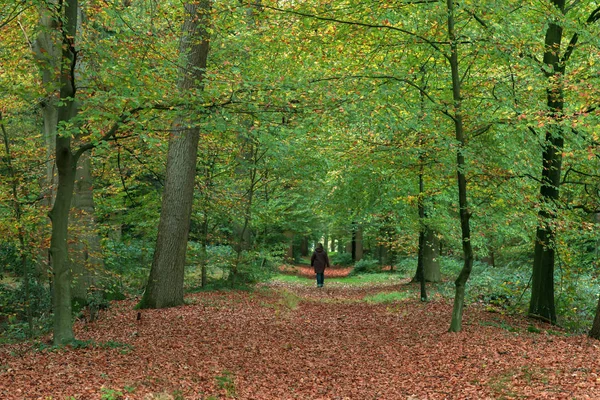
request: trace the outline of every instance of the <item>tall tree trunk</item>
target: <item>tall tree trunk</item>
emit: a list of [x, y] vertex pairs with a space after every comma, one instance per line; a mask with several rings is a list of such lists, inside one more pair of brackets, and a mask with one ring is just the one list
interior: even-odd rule
[[[548, 80], [547, 103], [549, 117], [555, 120], [556, 124], [547, 130], [543, 149], [542, 183], [540, 189], [542, 206], [538, 214], [539, 224], [536, 231], [532, 283], [532, 291], [529, 308], [529, 315], [533, 317], [552, 323], [556, 323], [556, 313], [554, 299], [555, 232], [553, 220], [557, 217], [554, 206], [558, 199], [561, 173], [562, 153], [564, 142], [562, 129], [558, 123], [562, 117], [564, 104], [563, 82], [564, 66], [560, 59], [560, 47], [562, 39], [563, 29], [556, 23], [550, 23], [546, 31], [544, 57], [543, 62], [547, 66], [545, 74]], [[564, 14], [565, 0], [552, 0], [553, 4]]]
[[[49, 215], [52, 222], [52, 228], [50, 250], [53, 280], [53, 298], [54, 318], [53, 331], [55, 344], [62, 345], [74, 340], [72, 326], [71, 303], [71, 274], [68, 256], [68, 247], [67, 243], [69, 214], [74, 187], [76, 166], [78, 155], [73, 154], [71, 150], [71, 135], [56, 135], [55, 158], [58, 174], [58, 182], [56, 196], [53, 207]], [[63, 38], [60, 80], [60, 102], [58, 108], [58, 125], [70, 121], [76, 113], [75, 96], [76, 90], [74, 72], [77, 61], [75, 43], [77, 28], [78, 0], [67, 0], [63, 3], [62, 34]]]
[[[100, 254], [100, 239], [97, 233], [94, 215], [93, 192], [91, 178], [91, 158], [84, 155], [80, 161], [80, 166], [77, 170], [76, 183], [73, 201], [73, 208], [70, 213], [69, 248], [70, 260], [74, 278], [72, 296], [84, 303], [87, 299], [87, 290], [93, 284], [94, 280], [92, 271], [96, 271], [104, 264]], [[58, 118], [58, 99], [56, 89], [60, 87], [59, 77], [60, 68], [62, 36], [57, 31], [58, 24], [51, 8], [59, 9], [57, 0], [48, 1], [48, 8], [42, 7], [40, 14], [40, 24], [42, 28], [33, 45], [38, 63], [41, 70], [43, 87], [49, 92], [42, 103], [43, 129], [43, 136], [46, 144], [47, 160], [47, 166], [45, 186], [45, 204], [49, 209], [53, 206], [56, 194], [57, 184], [56, 166], [54, 160], [55, 146]], [[76, 81], [83, 66], [80, 57], [74, 70]], [[78, 7], [77, 32], [81, 35], [81, 9]], [[42, 264], [49, 259], [48, 254], [41, 254]], [[72, 113], [74, 116], [77, 112], [77, 105]], [[40, 233], [40, 237], [45, 237], [45, 233]], [[40, 268], [41, 271], [48, 268]]]
[[[69, 250], [72, 273], [73, 273], [72, 292], [73, 299], [78, 301], [83, 305], [87, 305], [89, 300], [88, 290], [97, 284], [96, 275], [100, 273], [104, 265], [101, 253], [100, 239], [94, 215], [95, 211], [93, 192], [92, 169], [91, 156], [84, 152], [78, 160], [78, 166], [76, 172], [72, 208], [70, 212]], [[74, 71], [76, 80], [80, 86], [88, 84], [81, 79], [85, 74], [87, 63], [84, 57], [78, 57], [77, 65]], [[85, 17], [82, 9], [78, 6], [78, 20], [77, 31], [79, 36], [85, 35], [83, 21]], [[76, 113], [79, 113], [79, 105], [76, 100]]]
[[[198, 127], [187, 127], [194, 122], [188, 122], [184, 117], [180, 117], [173, 123], [167, 158], [167, 168], [157, 240], [149, 279], [139, 308], [162, 308], [183, 304], [183, 285], [185, 260], [193, 199], [199, 131]], [[197, 3], [185, 3], [184, 8], [186, 15], [180, 45], [180, 53], [185, 57], [185, 64], [180, 70], [180, 79], [177, 87], [181, 92], [194, 88], [202, 89], [209, 48], [208, 28], [210, 19], [211, 4], [209, 0], [204, 0]]]
[[[57, 7], [57, 0], [47, 0], [47, 6], [40, 7], [40, 17], [39, 24], [41, 28], [33, 44], [34, 53], [42, 75], [42, 85], [47, 92], [41, 103], [43, 122], [43, 135], [46, 151], [46, 178], [44, 182], [44, 199], [43, 204], [48, 210], [52, 208], [56, 194], [57, 181], [56, 166], [54, 158], [56, 135], [58, 119], [58, 95], [60, 68], [62, 38], [59, 31], [56, 19], [51, 9]], [[44, 276], [50, 269], [50, 260], [49, 247], [39, 246], [42, 250], [39, 256], [37, 275]], [[48, 237], [45, 224], [38, 233], [41, 243]]]
[[448, 35], [450, 43], [450, 53], [449, 60], [451, 69], [454, 109], [455, 138], [459, 144], [457, 152], [457, 178], [459, 201], [459, 211], [461, 227], [461, 234], [464, 262], [463, 267], [459, 275], [455, 281], [455, 293], [451, 324], [449, 330], [452, 332], [459, 332], [462, 327], [462, 321], [465, 291], [465, 287], [472, 270], [473, 260], [473, 252], [470, 237], [470, 211], [468, 207], [467, 191], [466, 166], [464, 155], [464, 148], [466, 143], [464, 133], [461, 100], [461, 83], [459, 74], [458, 47], [454, 24], [454, 0], [447, 0], [447, 5], [448, 13], [447, 17]]

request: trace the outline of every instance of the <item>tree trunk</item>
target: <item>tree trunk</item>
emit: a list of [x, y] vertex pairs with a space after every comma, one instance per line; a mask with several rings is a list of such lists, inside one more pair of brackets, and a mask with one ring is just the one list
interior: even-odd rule
[[[564, 142], [559, 121], [562, 117], [564, 104], [563, 82], [562, 77], [565, 67], [560, 58], [560, 48], [562, 37], [562, 27], [555, 23], [550, 23], [546, 31], [545, 41], [544, 64], [548, 66], [545, 73], [548, 80], [547, 99], [548, 113], [550, 118], [555, 120], [557, 124], [547, 130], [544, 145], [542, 175], [540, 191], [542, 206], [538, 214], [540, 223], [537, 228], [534, 255], [532, 283], [532, 291], [529, 309], [530, 316], [552, 323], [556, 323], [556, 313], [554, 299], [555, 230], [553, 221], [556, 217], [554, 206], [558, 200], [561, 173], [562, 153]], [[552, 0], [553, 4], [564, 13], [565, 0]]]
[[599, 299], [595, 316], [592, 327], [588, 335], [592, 338], [600, 340], [600, 297]]
[[432, 229], [427, 227], [424, 237], [425, 241], [423, 251], [423, 269], [425, 280], [428, 282], [441, 282], [441, 272], [438, 258], [439, 256], [439, 241], [435, 233]]
[[78, 301], [82, 304], [87, 304], [88, 298], [88, 289], [96, 283], [95, 277], [104, 265], [101, 255], [100, 239], [96, 230], [96, 223], [94, 217], [95, 208], [93, 197], [93, 183], [91, 177], [91, 157], [84, 153], [79, 160], [76, 174], [73, 201], [71, 213], [69, 251], [72, 271], [73, 275], [72, 290], [73, 299]]
[[[74, 340], [72, 328], [71, 287], [72, 276], [68, 258], [68, 225], [69, 213], [74, 187], [76, 162], [70, 149], [70, 139], [57, 137], [56, 144], [56, 161], [58, 172], [58, 184], [56, 198], [50, 216], [52, 223], [52, 233], [50, 249], [53, 280], [54, 343], [60, 345], [68, 343]], [[62, 114], [66, 114], [67, 110], [61, 111], [68, 107], [69, 102], [65, 100], [66, 105], [60, 107], [59, 116], [59, 121], [67, 121]]]
[[[44, 197], [43, 206], [50, 210], [53, 206], [56, 193], [57, 182], [56, 165], [54, 161], [56, 135], [58, 119], [58, 101], [57, 90], [60, 84], [56, 77], [60, 75], [61, 48], [62, 40], [54, 15], [50, 12], [49, 8], [56, 5], [56, 0], [48, 0], [48, 7], [41, 7], [39, 24], [41, 28], [33, 45], [34, 53], [42, 75], [42, 85], [47, 91], [45, 96], [41, 103], [43, 122], [43, 135], [46, 151], [46, 178], [44, 182]], [[38, 276], [45, 276], [50, 269], [50, 260], [49, 247], [39, 246], [42, 250], [38, 256], [37, 271]], [[40, 228], [38, 235], [40, 242], [46, 241], [47, 237], [46, 225]]]
[[354, 260], [356, 261], [360, 261], [363, 257], [364, 252], [364, 248], [363, 231], [362, 226], [357, 224], [356, 227], [354, 238], [354, 244], [355, 242], [354, 251]]
[[424, 258], [426, 235], [425, 215], [424, 198], [423, 200], [424, 192], [424, 187], [423, 172], [424, 168], [422, 154], [419, 158], [420, 163], [419, 182], [419, 192], [418, 209], [420, 225], [419, 233], [418, 254], [417, 269], [416, 276], [420, 284], [420, 297], [422, 302], [427, 301], [427, 297], [425, 281], [424, 264]]
[[[52, 222], [52, 228], [50, 250], [53, 279], [53, 298], [54, 318], [53, 331], [55, 344], [60, 345], [68, 343], [74, 340], [72, 326], [71, 303], [71, 274], [68, 256], [68, 230], [69, 214], [74, 187], [76, 166], [78, 156], [71, 153], [71, 135], [56, 135], [55, 154], [55, 161], [58, 173], [58, 181], [56, 197], [53, 207], [49, 214]], [[75, 96], [76, 91], [73, 71], [77, 62], [75, 46], [77, 23], [78, 4], [77, 0], [68, 0], [63, 3], [64, 9], [62, 31], [63, 41], [60, 80], [60, 102], [58, 108], [58, 124], [67, 122], [73, 118], [76, 113]]]
[[467, 182], [465, 172], [466, 165], [464, 157], [465, 138], [464, 134], [461, 101], [461, 83], [459, 73], [458, 48], [456, 35], [454, 25], [454, 4], [453, 0], [447, 0], [447, 4], [448, 14], [447, 18], [448, 26], [448, 35], [450, 42], [450, 54], [449, 59], [451, 68], [454, 110], [455, 137], [459, 144], [457, 152], [457, 180], [459, 200], [462, 245], [463, 249], [464, 264], [459, 275], [455, 281], [455, 294], [451, 324], [449, 330], [452, 332], [459, 332], [462, 327], [462, 321], [465, 291], [465, 287], [471, 273], [473, 262], [473, 253], [470, 238], [470, 212], [468, 207], [467, 188]]
[[288, 243], [286, 255], [284, 258], [284, 261], [290, 263], [291, 265], [294, 261], [294, 248], [293, 244], [294, 240], [294, 235], [292, 231], [285, 231], [283, 236], [287, 239]]
[[[193, 199], [199, 131], [198, 127], [188, 127], [194, 122], [188, 122], [184, 117], [180, 117], [173, 123], [167, 158], [167, 168], [157, 240], [149, 279], [139, 308], [162, 308], [183, 304], [183, 284], [185, 260]], [[180, 80], [177, 88], [182, 92], [192, 88], [202, 88], [209, 47], [208, 34], [207, 30], [210, 16], [211, 1], [205, 0], [200, 2], [183, 4], [186, 15], [180, 45], [180, 52], [185, 58], [185, 66], [180, 69]]]
[[309, 255], [309, 251], [308, 238], [302, 236], [300, 250], [301, 256], [306, 257]]

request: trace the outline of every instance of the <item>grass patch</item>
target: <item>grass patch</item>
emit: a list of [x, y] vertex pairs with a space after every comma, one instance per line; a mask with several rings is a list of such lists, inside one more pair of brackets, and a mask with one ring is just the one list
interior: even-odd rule
[[92, 340], [76, 340], [64, 346], [60, 345], [56, 345], [48, 344], [41, 342], [33, 349], [40, 352], [47, 351], [51, 352], [68, 349], [76, 350], [81, 349], [95, 348], [108, 349], [120, 349], [121, 354], [126, 354], [130, 352], [133, 348], [133, 346], [129, 344], [115, 341], [99, 342]]
[[[380, 284], [387, 284], [391, 285], [400, 283], [404, 278], [404, 276], [399, 274], [386, 272], [353, 276], [329, 278], [327, 276], [327, 272], [325, 272], [325, 286], [331, 285], [336, 286], [336, 285], [365, 286]], [[315, 286], [315, 280], [304, 277], [294, 276], [296, 275], [277, 274], [271, 278], [271, 282], [280, 282], [297, 285], [308, 286]]]
[[310, 286], [314, 286], [315, 282], [313, 279], [309, 279], [304, 277], [300, 277], [295, 275], [277, 274], [272, 277], [270, 281], [280, 282], [292, 284], [297, 285]]

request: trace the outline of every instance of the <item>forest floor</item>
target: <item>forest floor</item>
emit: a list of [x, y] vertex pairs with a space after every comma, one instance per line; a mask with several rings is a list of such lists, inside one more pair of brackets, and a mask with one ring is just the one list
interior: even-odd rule
[[[255, 291], [225, 291], [196, 293], [186, 297], [188, 305], [164, 310], [143, 310], [138, 321], [134, 299], [116, 302], [93, 323], [76, 322], [75, 330], [79, 345], [73, 348], [59, 349], [28, 343], [0, 346], [0, 399], [334, 399], [600, 399], [600, 343], [583, 336], [570, 336], [521, 317], [511, 317], [477, 304], [465, 308], [462, 333], [448, 333], [452, 304], [438, 297], [424, 304], [418, 300], [418, 287], [405, 280], [358, 285], [326, 280], [324, 289], [314, 287], [309, 267], [288, 267], [289, 271], [308, 278], [292, 282], [282, 279], [258, 286]], [[406, 300], [381, 303], [366, 301], [371, 295], [406, 292]], [[347, 270], [331, 269], [326, 276], [347, 274]]]

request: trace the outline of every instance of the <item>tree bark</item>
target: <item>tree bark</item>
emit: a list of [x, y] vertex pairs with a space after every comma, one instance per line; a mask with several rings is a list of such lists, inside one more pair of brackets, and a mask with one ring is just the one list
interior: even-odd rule
[[595, 316], [592, 327], [588, 335], [592, 338], [600, 340], [600, 297], [599, 299]]
[[423, 249], [423, 269], [425, 281], [430, 282], [441, 282], [441, 277], [440, 265], [438, 260], [439, 254], [439, 241], [435, 233], [431, 228], [427, 227], [424, 236], [425, 241]]
[[[68, 257], [68, 247], [67, 243], [69, 214], [73, 193], [77, 161], [78, 155], [71, 153], [71, 132], [62, 132], [55, 137], [55, 160], [58, 173], [58, 182], [56, 196], [53, 207], [49, 214], [52, 224], [50, 251], [53, 280], [53, 307], [54, 311], [53, 338], [55, 344], [62, 345], [75, 340], [72, 328], [71, 301], [71, 274]], [[78, 4], [78, 0], [68, 0], [63, 3], [64, 10], [63, 15], [62, 34], [63, 38], [60, 80], [60, 100], [58, 108], [58, 126], [72, 119], [76, 113], [75, 96], [76, 91], [74, 72], [77, 60], [75, 46]]]
[[[43, 135], [46, 151], [46, 174], [43, 205], [49, 210], [52, 208], [56, 194], [57, 181], [56, 166], [54, 159], [58, 118], [58, 92], [60, 71], [61, 49], [62, 40], [55, 17], [49, 8], [56, 7], [56, 0], [47, 1], [48, 7], [40, 7], [40, 17], [39, 24], [41, 28], [33, 44], [34, 53], [42, 75], [42, 85], [47, 91], [45, 96], [41, 103], [43, 122]], [[49, 247], [39, 246], [42, 250], [38, 256], [39, 258], [37, 272], [39, 276], [45, 276], [50, 269], [50, 260]], [[45, 224], [38, 233], [41, 243], [48, 237]]]
[[93, 197], [93, 184], [91, 176], [91, 156], [84, 154], [80, 157], [76, 172], [73, 201], [70, 217], [70, 237], [69, 250], [71, 266], [73, 275], [72, 290], [72, 298], [87, 305], [88, 297], [88, 289], [96, 283], [95, 277], [104, 265], [101, 255], [100, 239], [96, 230], [96, 224], [94, 216], [95, 208]]
[[[185, 117], [180, 117], [173, 123], [167, 158], [167, 168], [157, 240], [149, 279], [139, 308], [159, 308], [175, 306], [183, 304], [183, 284], [185, 260], [193, 199], [199, 130], [193, 123], [186, 121]], [[184, 7], [186, 15], [180, 45], [180, 52], [185, 58], [185, 64], [180, 70], [180, 79], [177, 87], [181, 92], [194, 88], [202, 89], [209, 48], [209, 38], [207, 29], [209, 25], [211, 5], [210, 0], [204, 0], [198, 3], [185, 3]]]
[[425, 220], [425, 210], [423, 198], [424, 194], [424, 185], [423, 172], [424, 168], [423, 163], [423, 158], [422, 154], [419, 158], [420, 163], [419, 180], [419, 192], [418, 209], [420, 225], [419, 234], [418, 253], [417, 270], [416, 275], [420, 285], [420, 297], [422, 302], [427, 301], [427, 297], [425, 281], [424, 264], [425, 241], [426, 241], [425, 233], [427, 228], [424, 222]]
[[[94, 217], [94, 207], [91, 177], [91, 158], [84, 155], [79, 161], [80, 168], [77, 169], [75, 191], [73, 195], [73, 207], [70, 212], [69, 241], [70, 267], [73, 271], [72, 296], [83, 304], [87, 301], [88, 289], [95, 281], [93, 272], [103, 265], [100, 248], [100, 239], [97, 233]], [[56, 149], [56, 139], [58, 119], [58, 98], [56, 89], [60, 87], [60, 69], [62, 36], [57, 31], [58, 24], [50, 8], [42, 8], [40, 15], [40, 25], [43, 29], [38, 35], [33, 46], [42, 75], [42, 82], [48, 93], [42, 103], [43, 129], [43, 136], [46, 144], [47, 160], [47, 167], [45, 185], [45, 198], [44, 205], [50, 209], [54, 204], [57, 187], [57, 177], [54, 156]], [[79, 57], [73, 70], [75, 81], [81, 75], [82, 63]], [[81, 35], [81, 10], [78, 6], [76, 32]], [[55, 0], [48, 2], [49, 7], [58, 8], [58, 2]], [[41, 265], [49, 259], [48, 254], [41, 254]], [[73, 117], [78, 113], [76, 101], [71, 112]], [[46, 234], [41, 232], [40, 237], [45, 238]], [[48, 269], [40, 266], [40, 272]]]
[[[547, 104], [549, 117], [555, 120], [557, 124], [547, 130], [543, 147], [542, 164], [542, 183], [540, 188], [541, 208], [538, 214], [539, 224], [536, 231], [532, 283], [532, 291], [529, 308], [529, 316], [556, 324], [556, 314], [554, 298], [555, 233], [553, 220], [557, 217], [553, 207], [559, 197], [562, 157], [562, 152], [564, 141], [561, 129], [558, 122], [562, 118], [564, 103], [563, 83], [564, 65], [560, 60], [560, 48], [563, 30], [557, 23], [550, 23], [546, 31], [545, 42], [544, 63], [547, 67], [545, 74], [548, 81], [547, 98]], [[564, 13], [565, 0], [552, 0], [553, 4]]]
[[455, 282], [455, 293], [451, 324], [449, 330], [452, 332], [459, 332], [462, 327], [462, 321], [465, 291], [465, 287], [472, 270], [473, 260], [473, 252], [470, 237], [470, 211], [468, 207], [467, 188], [467, 182], [465, 170], [466, 166], [463, 150], [466, 144], [464, 132], [461, 102], [461, 83], [459, 73], [458, 48], [456, 35], [454, 25], [454, 4], [453, 0], [447, 0], [448, 17], [447, 15], [448, 36], [450, 41], [450, 54], [449, 59], [451, 70], [454, 107], [454, 113], [453, 117], [455, 128], [455, 138], [459, 144], [457, 152], [457, 180], [459, 200], [459, 211], [461, 227], [461, 233], [464, 263], [460, 273]]
[[361, 225], [357, 224], [355, 227], [354, 244], [355, 242], [354, 251], [354, 257], [355, 261], [359, 261], [363, 258], [364, 250], [363, 229]]

